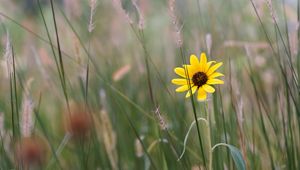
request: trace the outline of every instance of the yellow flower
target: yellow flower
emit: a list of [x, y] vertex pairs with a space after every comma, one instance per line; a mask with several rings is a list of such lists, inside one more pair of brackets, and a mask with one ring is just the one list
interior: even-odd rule
[[179, 85], [181, 86], [176, 89], [176, 92], [183, 92], [188, 91], [186, 95], [186, 99], [187, 98], [191, 96], [191, 91], [193, 95], [198, 89], [197, 100], [201, 101], [205, 100], [207, 97], [207, 93], [214, 93], [215, 89], [210, 85], [219, 84], [223, 84], [225, 83], [221, 80], [215, 78], [218, 78], [216, 77], [225, 76], [221, 73], [215, 71], [224, 63], [221, 62], [217, 63], [214, 61], [207, 62], [207, 58], [205, 53], [201, 53], [201, 57], [199, 62], [198, 58], [194, 55], [190, 55], [190, 65], [183, 65], [183, 68], [179, 67], [178, 67], [174, 69], [175, 73], [182, 77], [183, 78], [177, 78], [172, 80], [173, 85], [174, 84]]

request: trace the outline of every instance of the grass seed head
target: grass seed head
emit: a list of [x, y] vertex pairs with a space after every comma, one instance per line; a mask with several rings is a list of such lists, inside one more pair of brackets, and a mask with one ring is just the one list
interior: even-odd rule
[[92, 120], [91, 122], [90, 114], [86, 111], [85, 111], [83, 107], [75, 107], [71, 109], [71, 113], [70, 114], [68, 113], [66, 114], [67, 118], [66, 119], [66, 125], [67, 131], [69, 131], [75, 139], [85, 139], [89, 136], [92, 126], [91, 127]]
[[37, 137], [24, 137], [26, 138], [22, 138], [20, 142], [17, 145], [16, 154], [19, 165], [20, 164], [26, 167], [41, 167], [46, 161], [48, 156], [48, 152], [49, 150], [47, 145], [45, 141]]

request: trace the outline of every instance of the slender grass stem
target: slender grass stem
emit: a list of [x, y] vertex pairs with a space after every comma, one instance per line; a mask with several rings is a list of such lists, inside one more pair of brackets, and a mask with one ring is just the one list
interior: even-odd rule
[[285, 30], [287, 45], [289, 55], [291, 58], [292, 54], [291, 52], [290, 37], [288, 27], [288, 22], [286, 14], [285, 2], [287, 1], [283, 0], [282, 0], [282, 4], [283, 14], [284, 20]]
[[59, 76], [60, 81], [62, 86], [63, 92], [67, 106], [69, 112], [70, 112], [68, 94], [67, 96], [66, 83], [65, 78], [63, 65], [62, 60], [62, 55], [60, 47], [58, 35], [57, 30], [55, 17], [53, 5], [52, 0], [51, 1], [51, 7], [53, 15], [53, 19], [55, 24], [55, 30], [57, 38], [57, 43], [59, 54], [59, 60], [58, 62], [57, 58], [52, 41], [48, 27], [44, 16], [42, 8], [40, 2], [40, 0], [37, 0], [38, 5], [43, 21], [47, 34], [51, 48], [54, 58], [56, 66]]
[[68, 96], [67, 92], [66, 79], [65, 74], [64, 65], [62, 57], [63, 57], [62, 55], [60, 43], [58, 32], [56, 19], [55, 14], [53, 2], [53, 0], [50, 0], [52, 14], [53, 20], [55, 31], [56, 39], [58, 50], [58, 54], [60, 67], [62, 79], [62, 84], [64, 95], [65, 97], [68, 110], [70, 113], [70, 109]]
[[[273, 46], [270, 38], [262, 21], [260, 16], [259, 15], [254, 3], [253, 0], [248, 0], [250, 1], [252, 5], [256, 15], [258, 19], [264, 33], [268, 43], [271, 49], [273, 54], [276, 58], [275, 63], [279, 66], [280, 70], [280, 72], [285, 82], [288, 82], [290, 82], [289, 81], [286, 75], [287, 75], [287, 73], [280, 62], [280, 54], [278, 54]], [[295, 94], [292, 90], [292, 88], [290, 84], [288, 83], [288, 89], [289, 93], [288, 93], [291, 97], [292, 101], [293, 101], [296, 112], [298, 123], [299, 125], [300, 119], [300, 107], [299, 103], [297, 103], [296, 99]], [[294, 76], [295, 74], [292, 75], [294, 81], [292, 82], [296, 83], [296, 85], [298, 88], [298, 96], [300, 96], [299, 84], [298, 86], [297, 83], [297, 78]], [[275, 25], [275, 29], [276, 27], [279, 32], [278, 26], [276, 21], [275, 19], [276, 24]], [[279, 35], [282, 37], [282, 35], [280, 33]], [[284, 38], [280, 38], [282, 39]], [[299, 56], [299, 52], [298, 55]], [[299, 57], [297, 58], [299, 59]], [[299, 32], [299, 29], [298, 30]]]
[[[199, 126], [197, 119], [197, 115], [196, 108], [192, 92], [190, 80], [189, 76], [188, 69], [185, 69], [185, 74], [187, 78], [189, 89], [189, 93], [191, 94], [190, 99], [191, 97], [191, 101], [193, 112], [195, 122], [196, 120], [197, 133], [200, 146], [202, 158], [203, 158], [203, 162], [206, 169], [207, 167], [206, 158], [204, 153], [203, 144], [200, 131]], [[182, 60], [183, 65], [185, 62], [186, 64], [186, 59], [184, 53], [183, 54], [183, 49], [184, 48], [180, 47], [180, 52]]]
[[147, 50], [145, 42], [145, 38], [143, 30], [140, 30], [141, 42], [144, 52], [145, 66], [146, 64], [147, 79], [148, 87], [151, 101], [154, 108], [158, 107], [156, 105], [156, 103], [154, 97], [152, 84], [151, 81], [151, 76], [149, 62], [149, 58], [150, 58]]
[[[46, 129], [45, 124], [42, 120], [37, 110], [34, 110], [34, 113], [37, 121], [41, 128], [42, 132], [47, 140], [49, 144], [52, 154], [55, 160], [58, 165], [59, 169], [63, 170], [61, 169], [63, 169], [61, 165], [60, 160], [59, 160], [56, 152], [53, 145], [50, 141], [50, 139], [48, 133]], [[51, 167], [47, 167], [46, 169], [50, 168]]]
[[[281, 109], [281, 113], [282, 125], [282, 129], [284, 137], [285, 146], [287, 158], [287, 160], [285, 160], [289, 163], [287, 165], [288, 169], [292, 169], [292, 165], [293, 166], [291, 162], [292, 160], [290, 152], [289, 141], [287, 135], [286, 123], [284, 122], [286, 122], [284, 112], [282, 107]], [[280, 100], [280, 97], [278, 93], [277, 95]]]
[[212, 168], [212, 161], [213, 155], [211, 147], [212, 148], [211, 132], [210, 124], [211, 124], [210, 116], [211, 118], [210, 114], [208, 112], [208, 107], [206, 102], [205, 104], [205, 109], [207, 113], [207, 123], [208, 121], [207, 126], [208, 142], [209, 156], [208, 161], [209, 159], [209, 165], [208, 169], [210, 170], [214, 170]]
[[[252, 137], [252, 156], [253, 166], [252, 164], [253, 169], [256, 169], [256, 158], [255, 160], [256, 152], [256, 147], [255, 132], [255, 128], [254, 124], [255, 126], [254, 122], [255, 124], [255, 118], [254, 120], [255, 115], [253, 114], [252, 113], [251, 117], [252, 133], [251, 131], [252, 135], [251, 133]], [[253, 108], [252, 111], [253, 112]]]
[[272, 170], [275, 170], [274, 161], [271, 150], [271, 147], [268, 135], [267, 136], [267, 131], [265, 126], [262, 110], [261, 105], [258, 99], [259, 97], [258, 98], [258, 93], [257, 88], [255, 82], [253, 78], [253, 76], [251, 76], [251, 74], [253, 71], [250, 65], [250, 63], [249, 62], [250, 69], [249, 78], [250, 76], [251, 83], [254, 89], [254, 91], [256, 99], [256, 103], [258, 107], [259, 111], [260, 119], [259, 119], [261, 126], [264, 138], [266, 142], [268, 152], [270, 161], [270, 163]]
[[10, 84], [10, 97], [11, 113], [12, 128], [13, 138], [14, 143], [16, 140], [15, 141], [16, 137], [16, 129], [15, 125], [16, 126], [15, 114], [14, 101], [13, 103], [14, 98], [13, 95], [14, 97], [13, 92], [13, 85], [12, 74], [8, 75], [10, 76], [9, 80]]
[[20, 132], [19, 121], [20, 123], [19, 114], [19, 108], [18, 99], [17, 88], [16, 73], [16, 66], [15, 57], [13, 45], [11, 48], [12, 52], [13, 72], [13, 81], [14, 97], [15, 103], [16, 119], [17, 119], [16, 122], [17, 133], [17, 137], [20, 137]]
[[[225, 143], [229, 144], [228, 143], [228, 134], [227, 134], [228, 132], [226, 127], [226, 123], [224, 110], [223, 105], [222, 95], [220, 91], [219, 96], [220, 94], [220, 105], [222, 118], [222, 122], [224, 133], [223, 131], [225, 138]], [[229, 167], [231, 167], [230, 154], [228, 150], [227, 151], [227, 161], [229, 165]]]
[[[147, 150], [147, 149], [144, 143], [140, 137], [140, 134], [139, 136], [138, 132], [129, 116], [125, 111], [121, 111], [123, 112], [125, 116], [127, 121], [132, 129], [135, 135], [141, 144], [143, 149], [145, 153], [149, 159], [154, 169], [157, 169], [157, 167], [154, 162], [151, 156]], [[120, 107], [119, 105], [121, 104], [117, 103], [116, 104]]]
[[[290, 166], [291, 164], [291, 169], [295, 169], [295, 162], [296, 162], [294, 157], [295, 153], [295, 151], [298, 149], [294, 148], [294, 137], [292, 125], [292, 117], [290, 103], [290, 98], [288, 94], [288, 88], [287, 84], [286, 84], [285, 88], [286, 98], [287, 103], [286, 105], [288, 106], [286, 106], [288, 118], [287, 125], [288, 123], [288, 130], [290, 137], [291, 149], [291, 153], [290, 153], [292, 157], [292, 159], [288, 161], [292, 162], [291, 163]], [[288, 82], [284, 82], [286, 83], [287, 83]]]
[[[39, 40], [51, 46], [53, 46], [54, 49], [59, 49], [55, 45], [51, 43], [40, 35], [34, 32], [28, 28], [23, 25], [19, 23], [14, 19], [8, 16], [0, 11], [0, 16], [1, 16], [16, 25], [20, 28], [24, 30], [35, 37]], [[67, 57], [66, 58], [75, 63], [75, 60], [68, 54], [64, 51], [62, 51], [62, 54]]]
[[111, 84], [100, 71], [96, 64], [97, 63], [88, 51], [79, 35], [66, 16], [62, 9], [58, 7], [62, 15], [71, 29], [72, 31], [78, 39], [80, 44], [87, 56], [90, 60], [92, 65], [96, 72], [96, 76], [101, 79], [107, 87], [108, 87], [122, 98], [144, 114], [147, 117], [152, 120], [155, 120], [152, 115], [149, 115], [147, 111], [146, 111], [140, 106], [130, 99], [123, 93], [115, 87], [111, 85]]
[[[246, 159], [246, 150], [244, 146], [245, 146], [244, 141], [243, 131], [241, 122], [238, 120], [239, 114], [241, 114], [243, 113], [239, 113], [238, 107], [239, 107], [237, 96], [233, 93], [232, 77], [231, 64], [232, 63], [229, 63], [230, 67], [230, 77], [229, 75], [230, 82], [230, 89], [231, 101], [232, 107], [235, 113], [235, 122], [237, 125], [238, 126], [237, 131], [239, 138], [239, 143], [241, 147], [244, 159], [245, 157]], [[272, 123], [270, 119], [271, 125]], [[247, 163], [246, 161], [246, 165], [248, 165]]]

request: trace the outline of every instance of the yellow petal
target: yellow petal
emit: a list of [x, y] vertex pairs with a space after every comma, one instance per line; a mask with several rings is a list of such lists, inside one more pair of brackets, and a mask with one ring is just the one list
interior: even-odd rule
[[207, 63], [207, 58], [205, 53], [201, 53], [200, 62], [200, 71], [205, 71], [205, 70]]
[[215, 89], [211, 86], [206, 84], [201, 87], [208, 93], [214, 93], [215, 91]]
[[198, 87], [197, 86], [193, 86], [191, 90], [192, 91], [189, 90], [186, 95], [186, 99], [187, 98], [191, 96], [191, 93], [189, 92], [193, 91], [192, 92], [193, 95], [196, 91]]
[[196, 55], [192, 54], [190, 57], [190, 64], [193, 65], [198, 66], [199, 65], [199, 61]]
[[186, 69], [178, 67], [174, 69], [174, 72], [178, 75], [184, 78], [186, 77], [185, 70]]
[[206, 99], [207, 95], [205, 91], [201, 86], [198, 91], [198, 93], [197, 97], [198, 101], [202, 101]]
[[209, 69], [211, 65], [212, 64], [216, 62], [217, 61], [209, 61], [211, 62], [207, 62], [204, 72], [206, 73]]
[[184, 69], [187, 69], [187, 72], [189, 76], [188, 77], [190, 80], [192, 78], [194, 74], [200, 70], [197, 71], [197, 67], [196, 67], [193, 65], [183, 65]]
[[222, 66], [223, 63], [221, 62], [218, 63], [209, 68], [208, 72], [207, 70], [207, 75], [209, 76], [221, 66]]
[[186, 79], [172, 79], [172, 83], [178, 85], [184, 85], [188, 84]]
[[179, 87], [176, 89], [176, 92], [183, 92], [189, 89], [189, 86], [188, 85], [184, 85]]
[[215, 79], [209, 79], [207, 82], [207, 84], [212, 84], [210, 85], [217, 84], [224, 84], [224, 81], [223, 80]]
[[211, 79], [221, 76], [225, 76], [221, 73], [217, 72], [214, 73], [209, 76], [209, 79]]

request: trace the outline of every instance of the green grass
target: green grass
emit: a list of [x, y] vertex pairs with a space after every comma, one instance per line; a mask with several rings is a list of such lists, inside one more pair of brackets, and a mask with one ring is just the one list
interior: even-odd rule
[[[4, 120], [0, 127], [0, 169], [190, 169], [194, 168], [211, 169], [289, 169], [299, 169], [300, 147], [300, 90], [299, 79], [300, 67], [299, 30], [296, 25], [299, 20], [299, 0], [281, 0], [273, 1], [272, 8], [264, 1], [241, 0], [235, 1], [205, 0], [177, 1], [172, 5], [172, 1], [149, 1], [139, 0], [136, 4], [129, 0], [123, 0], [121, 4], [111, 0], [98, 1], [91, 20], [91, 11], [88, 1], [65, 1], [64, 5], [55, 1], [36, 1], [30, 13], [25, 10], [23, 3], [6, 1], [0, 2], [1, 29], [0, 34], [0, 58], [2, 62], [0, 76], [0, 117]], [[215, 85], [216, 91], [204, 102], [198, 102], [196, 97], [186, 99], [185, 94], [175, 93], [176, 86], [171, 84], [171, 80], [177, 77], [173, 70], [188, 62], [191, 53], [199, 56], [201, 52], [207, 52], [209, 59], [224, 63], [219, 71], [224, 73], [224, 85]], [[23, 143], [27, 138], [36, 139], [46, 145], [42, 154], [38, 147], [33, 148], [42, 159], [38, 159], [32, 154], [26, 155], [30, 146]], [[28, 113], [23, 105], [30, 98], [33, 102], [32, 113]], [[78, 136], [69, 132], [72, 123], [83, 135]], [[12, 63], [12, 72], [6, 74], [7, 55]], [[71, 122], [78, 112], [84, 113], [86, 117]], [[32, 114], [33, 124], [24, 121], [28, 114]], [[30, 129], [30, 136], [23, 135], [24, 128]], [[94, 23], [94, 30], [88, 31], [89, 23]], [[191, 123], [200, 118], [204, 118], [208, 121], [196, 121], [191, 128]], [[38, 160], [34, 165], [26, 159]], [[212, 46], [207, 42], [211, 35]], [[178, 160], [185, 147], [183, 158]], [[29, 79], [33, 79], [32, 83], [28, 86]]]

